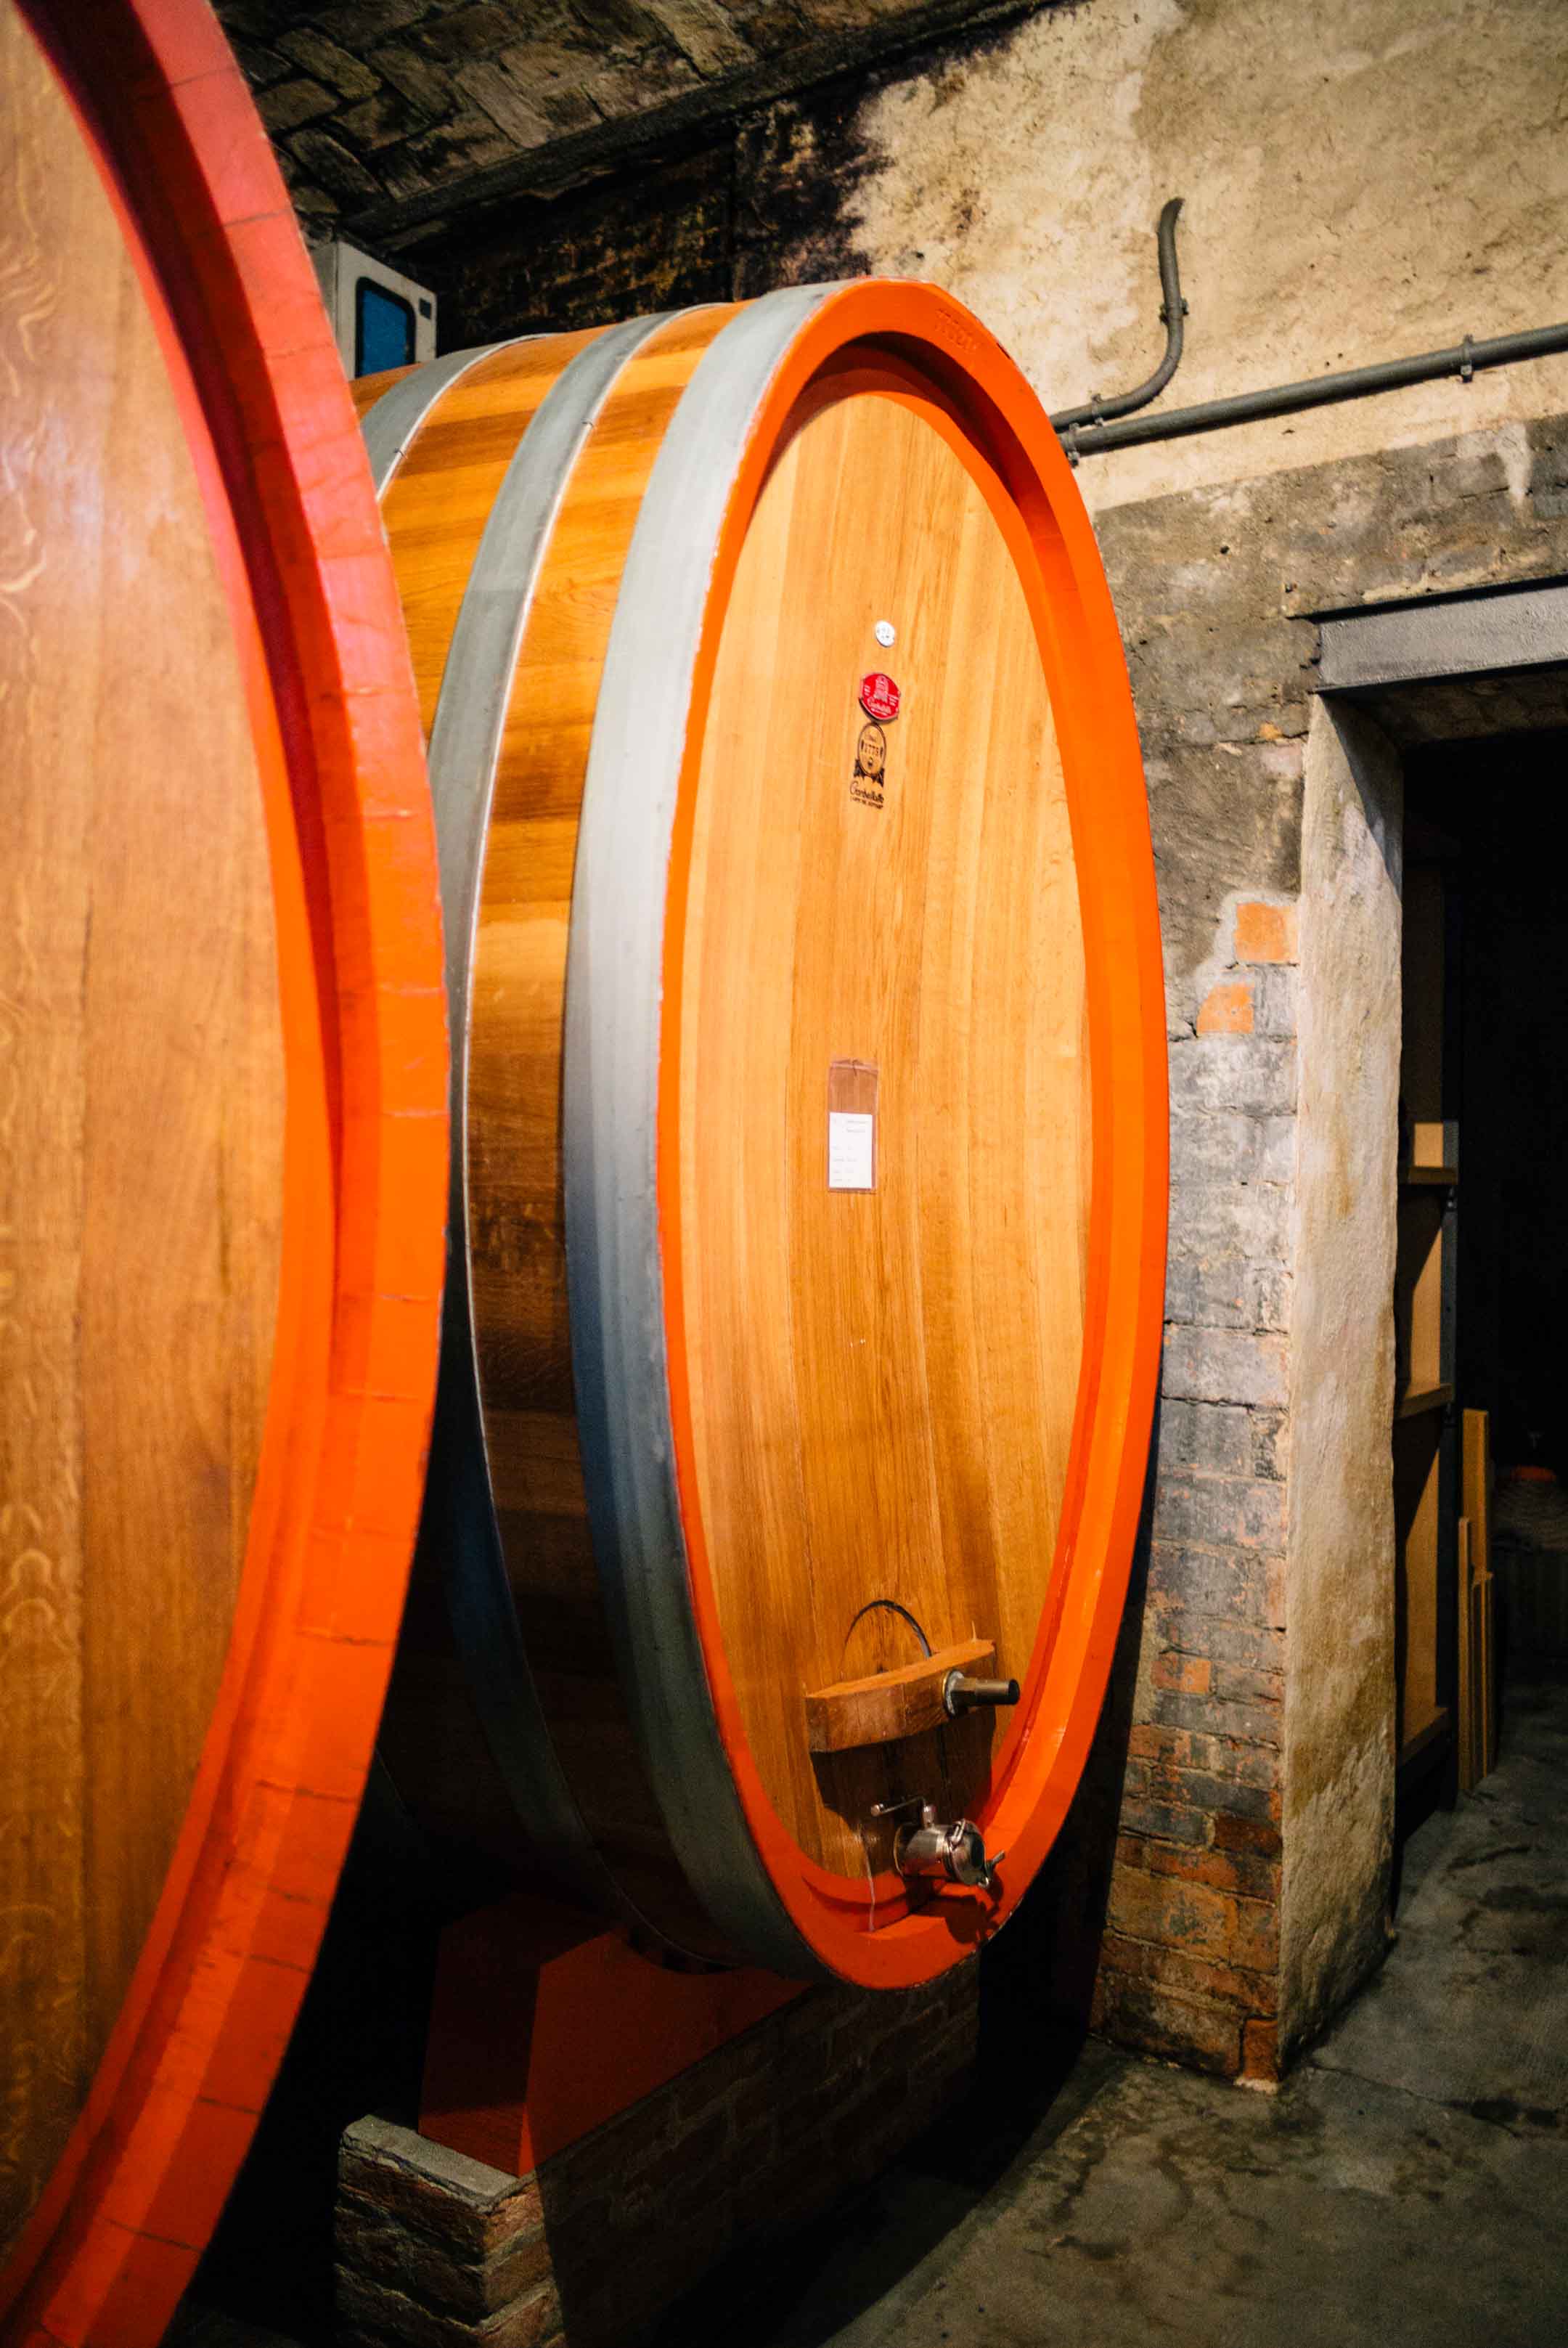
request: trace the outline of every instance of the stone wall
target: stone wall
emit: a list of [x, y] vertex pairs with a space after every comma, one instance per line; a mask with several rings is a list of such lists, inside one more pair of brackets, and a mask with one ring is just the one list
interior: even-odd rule
[[1102, 546], [1123, 627], [1148, 774], [1166, 962], [1173, 1111], [1170, 1262], [1153, 1540], [1126, 1778], [1095, 2015], [1113, 2036], [1225, 2073], [1272, 2076], [1276, 2064], [1289, 1446], [1286, 1411], [1294, 1272], [1300, 791], [1317, 633], [1281, 611], [1274, 512], [1257, 528], [1180, 498], [1118, 509], [1102, 520]]
[[[931, 276], [977, 308], [1053, 408], [1141, 382], [1162, 350], [1152, 232], [1163, 201], [1183, 196], [1180, 245], [1189, 314], [1183, 366], [1163, 404], [1170, 407], [1568, 317], [1568, 245], [1560, 233], [1568, 170], [1558, 108], [1568, 61], [1568, 12], [1553, 0], [1090, 0], [1086, 6], [1039, 15], [971, 57], [956, 54], [923, 75], [888, 78], [855, 118], [867, 163], [845, 207], [855, 244], [873, 270]], [[1092, 504], [1143, 499], [1563, 411], [1568, 405], [1568, 357], [1460, 383], [1444, 380], [1370, 401], [1099, 458], [1082, 475]]]
[[1395, 1679], [1394, 1511], [1388, 1412], [1396, 1380], [1393, 1313], [1401, 999], [1402, 772], [1399, 753], [1369, 716], [1318, 703], [1308, 736], [1303, 822], [1301, 1018], [1297, 1153], [1297, 1300], [1291, 1350], [1290, 1427], [1302, 1472], [1292, 1478], [1285, 1590], [1288, 1645], [1283, 1789], [1287, 1870], [1281, 1915], [1281, 2004], [1294, 2042], [1314, 2035], [1382, 1956], [1394, 1823], [1395, 1777], [1390, 1695]]

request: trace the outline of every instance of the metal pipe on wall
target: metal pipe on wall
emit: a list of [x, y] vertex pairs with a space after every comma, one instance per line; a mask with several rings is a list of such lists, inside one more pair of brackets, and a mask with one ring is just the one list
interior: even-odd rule
[[1129, 392], [1105, 398], [1095, 393], [1087, 404], [1053, 414], [1050, 420], [1059, 434], [1070, 434], [1074, 427], [1086, 424], [1102, 425], [1110, 420], [1125, 417], [1150, 404], [1170, 382], [1182, 357], [1184, 319], [1188, 306], [1182, 295], [1175, 244], [1175, 226], [1184, 201], [1179, 197], [1169, 200], [1163, 208], [1157, 226], [1158, 262], [1163, 296], [1160, 316], [1166, 328], [1166, 346], [1159, 366], [1144, 382]]
[[1135, 421], [1107, 424], [1058, 423], [1070, 460], [1112, 450], [1181, 438], [1375, 395], [1450, 376], [1468, 382], [1475, 374], [1491, 368], [1568, 352], [1568, 322], [1480, 341], [1467, 335], [1457, 345], [1405, 359], [1390, 361], [1195, 405]]

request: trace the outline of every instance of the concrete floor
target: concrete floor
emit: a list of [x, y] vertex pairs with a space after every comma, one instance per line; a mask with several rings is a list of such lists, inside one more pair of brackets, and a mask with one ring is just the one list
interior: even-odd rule
[[724, 2338], [745, 2348], [1144, 2348], [1152, 2337], [1177, 2348], [1564, 2348], [1568, 2322], [1568, 1676], [1511, 1692], [1501, 1765], [1476, 1793], [1425, 1823], [1406, 1849], [1395, 1946], [1380, 1976], [1277, 2095], [1253, 2094], [1091, 2044], [1044, 2121], [1000, 2173], [976, 2185], [917, 2159], [905, 2164], [834, 2237], [806, 2244], [745, 2313], [692, 2305], [659, 2340]]

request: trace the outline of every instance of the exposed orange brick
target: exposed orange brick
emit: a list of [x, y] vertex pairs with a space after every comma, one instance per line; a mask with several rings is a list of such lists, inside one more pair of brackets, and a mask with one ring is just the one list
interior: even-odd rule
[[1228, 1813], [1214, 1816], [1213, 1838], [1215, 1848], [1255, 1851], [1270, 1857], [1278, 1857], [1282, 1848], [1282, 1838], [1278, 1826]]
[[1196, 1022], [1196, 1031], [1199, 1035], [1224, 1034], [1250, 1034], [1254, 1027], [1253, 999], [1250, 981], [1221, 983], [1213, 987], [1199, 1010]]
[[1230, 1957], [1238, 1967], [1272, 1973], [1277, 1969], [1279, 1954], [1279, 1921], [1277, 1906], [1273, 1902], [1249, 1899], [1235, 1900], [1237, 1923]]
[[1157, 1656], [1153, 1668], [1153, 1684], [1157, 1686], [1183, 1693], [1203, 1694], [1210, 1692], [1213, 1666], [1208, 1660], [1171, 1652]]
[[1108, 1970], [1100, 1974], [1096, 1985], [1091, 2026], [1115, 2040], [1156, 2054], [1171, 2056], [1194, 2068], [1234, 2077], [1239, 2068], [1241, 2056], [1238, 2016], [1196, 2000], [1173, 1995], [1157, 1984], [1133, 1980]]
[[1240, 963], [1293, 963], [1298, 960], [1296, 908], [1248, 901], [1236, 907], [1234, 958]]
[[1273, 1970], [1246, 1967], [1194, 1957], [1177, 1950], [1152, 1947], [1108, 1933], [1102, 1943], [1102, 1963], [1105, 1975], [1121, 1974], [1184, 1996], [1201, 1997], [1255, 2016], [1273, 2017], [1277, 2008], [1276, 1981]]
[[1158, 1724], [1139, 1723], [1129, 1731], [1128, 1750], [1133, 1756], [1173, 1766], [1184, 1764], [1195, 1766], [1211, 1757], [1217, 1742], [1212, 1738], [1200, 1746], [1196, 1732]]
[[1251, 2019], [1244, 2025], [1242, 2076], [1245, 2080], [1273, 2083], [1280, 2076], [1278, 2031], [1278, 2022], [1261, 2018]]
[[1113, 1871], [1107, 1921], [1112, 1932], [1131, 1939], [1226, 1960], [1233, 1956], [1238, 1930], [1237, 1905], [1234, 1898], [1200, 1886], [1135, 1870]]
[[1252, 1852], [1237, 1852], [1181, 1845], [1144, 1843], [1141, 1856], [1122, 1858], [1122, 1842], [1118, 1843], [1118, 1860], [1124, 1864], [1143, 1866], [1150, 1872], [1169, 1875], [1260, 1900], [1276, 1900], [1279, 1894], [1280, 1870], [1277, 1861]]

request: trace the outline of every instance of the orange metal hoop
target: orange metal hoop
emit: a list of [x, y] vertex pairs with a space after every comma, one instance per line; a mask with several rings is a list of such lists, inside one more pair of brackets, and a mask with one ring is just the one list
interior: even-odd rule
[[[866, 282], [825, 300], [796, 338], [758, 417], [733, 491], [710, 591], [672, 843], [664, 944], [659, 1140], [660, 1226], [675, 1462], [693, 1605], [719, 1727], [752, 1838], [796, 1930], [830, 1972], [872, 1987], [895, 1988], [927, 1980], [1007, 1918], [1051, 1845], [1078, 1782], [1102, 1704], [1125, 1596], [1147, 1463], [1163, 1323], [1168, 1161], [1165, 1020], [1158, 915], [1143, 770], [1120, 634], [1091, 528], [1056, 437], [1017, 367], [968, 314], [930, 287]], [[885, 374], [893, 394], [917, 403], [969, 463], [1009, 541], [1033, 617], [1059, 733], [1079, 881], [1086, 962], [1094, 1141], [1084, 1348], [1054, 1589], [999, 1768], [996, 1792], [979, 1819], [989, 1847], [1008, 1852], [996, 1900], [984, 1906], [957, 1887], [912, 1911], [895, 1876], [878, 1879], [874, 1930], [864, 1881], [832, 1876], [808, 1859], [779, 1818], [751, 1751], [723, 1643], [700, 1507], [683, 1323], [679, 1078], [682, 960], [697, 783], [720, 639], [741, 552], [763, 483], [804, 403], [845, 367]], [[994, 490], [973, 460], [977, 445], [994, 476]]]

